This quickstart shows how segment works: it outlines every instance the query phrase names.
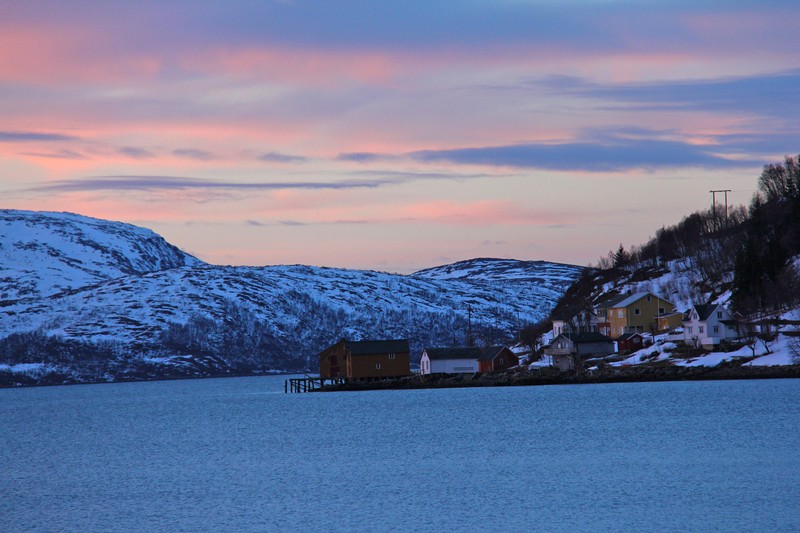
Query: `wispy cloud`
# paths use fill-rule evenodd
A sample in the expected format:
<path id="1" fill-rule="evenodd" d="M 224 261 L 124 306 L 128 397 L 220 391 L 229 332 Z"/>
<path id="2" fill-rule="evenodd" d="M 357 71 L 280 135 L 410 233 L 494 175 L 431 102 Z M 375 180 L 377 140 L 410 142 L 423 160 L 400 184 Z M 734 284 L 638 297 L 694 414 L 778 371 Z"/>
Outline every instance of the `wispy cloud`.
<path id="1" fill-rule="evenodd" d="M 589 142 L 585 141 L 554 144 L 532 143 L 501 146 L 472 147 L 447 150 L 427 150 L 410 153 L 410 157 L 421 162 L 448 162 L 458 164 L 543 169 L 550 170 L 604 172 L 644 168 L 671 167 L 692 167 L 725 168 L 757 165 L 759 162 L 727 159 L 715 154 L 706 147 L 698 146 L 683 142 L 652 139 L 618 139 Z"/>
<path id="2" fill-rule="evenodd" d="M 320 221 L 305 221 L 290 219 L 285 219 L 269 222 L 264 222 L 253 220 L 248 220 L 244 222 L 250 226 L 261 227 L 274 226 L 297 227 L 331 225 L 351 225 L 368 224 L 372 222 L 364 219 L 340 219 Z"/>
<path id="3" fill-rule="evenodd" d="M 73 136 L 55 133 L 50 133 L 23 131 L 0 131 L 0 142 L 25 142 L 48 141 L 71 141 L 79 139 Z"/>
<path id="4" fill-rule="evenodd" d="M 583 78 L 568 76 L 554 76 L 544 80 L 530 82 L 536 85 L 547 87 L 560 94 L 566 93 L 605 101 L 607 106 L 615 105 L 617 109 L 622 108 L 638 110 L 672 111 L 749 112 L 774 117 L 796 117 L 800 112 L 800 69 L 794 71 L 717 79 L 707 79 L 660 82 L 604 84 L 593 82 Z"/>
<path id="5" fill-rule="evenodd" d="M 81 160 L 86 159 L 86 156 L 78 152 L 68 149 L 65 149 L 54 152 L 20 152 L 21 155 L 36 157 L 56 159 Z"/>
<path id="6" fill-rule="evenodd" d="M 136 159 L 149 159 L 155 157 L 153 153 L 145 149 L 137 147 L 122 147 L 117 150 L 119 154 Z"/>
<path id="7" fill-rule="evenodd" d="M 336 156 L 336 160 L 341 161 L 345 161 L 363 163 L 383 160 L 393 158 L 389 155 L 369 152 L 350 152 L 348 153 L 341 153 Z"/>
<path id="8" fill-rule="evenodd" d="M 281 153 L 272 151 L 272 152 L 265 153 L 259 156 L 258 159 L 269 162 L 286 163 L 300 163 L 308 161 L 307 157 Z"/>
<path id="9" fill-rule="evenodd" d="M 472 179 L 493 178 L 508 176 L 508 174 L 494 173 L 466 173 L 454 171 L 455 172 L 411 172 L 388 170 L 358 170 L 347 173 L 353 176 L 366 176 L 397 184 L 415 181 L 424 181 L 451 180 L 458 181 Z"/>
<path id="10" fill-rule="evenodd" d="M 34 191 L 66 192 L 108 190 L 140 190 L 144 191 L 161 190 L 212 189 L 245 190 L 261 190 L 308 189 L 321 190 L 334 189 L 374 188 L 397 183 L 392 179 L 365 179 L 343 180 L 325 182 L 303 181 L 257 182 L 242 182 L 219 180 L 212 180 L 190 177 L 168 176 L 99 176 L 80 179 L 74 179 L 57 181 L 29 189 Z"/>
<path id="11" fill-rule="evenodd" d="M 213 155 L 209 152 L 204 150 L 187 148 L 183 149 L 176 149 L 171 152 L 177 157 L 202 161 L 208 161 L 213 159 Z"/>
<path id="12" fill-rule="evenodd" d="M 456 180 L 500 177 L 502 174 L 474 173 L 441 173 L 377 171 L 356 171 L 347 173 L 354 178 L 329 181 L 261 181 L 247 182 L 228 180 L 219 180 L 182 176 L 132 175 L 100 176 L 54 181 L 27 189 L 32 192 L 40 191 L 57 192 L 100 191 L 135 191 L 211 189 L 218 190 L 260 190 L 264 191 L 279 190 L 326 190 L 371 189 L 388 186 L 401 185 L 415 181 L 438 180 Z"/>

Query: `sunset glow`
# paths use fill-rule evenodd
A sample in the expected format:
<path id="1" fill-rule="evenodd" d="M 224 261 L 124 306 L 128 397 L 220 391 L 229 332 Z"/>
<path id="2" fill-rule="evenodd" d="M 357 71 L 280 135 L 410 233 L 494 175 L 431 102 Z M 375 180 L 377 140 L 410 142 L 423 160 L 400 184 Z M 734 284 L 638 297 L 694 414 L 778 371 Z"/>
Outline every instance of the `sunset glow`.
<path id="1" fill-rule="evenodd" d="M 795 37 L 800 5 L 792 1 L 648 2 L 570 0 L 384 3 L 293 0 L 268 2 L 112 2 L 0 2 L 0 191 L 3 208 L 73 212 L 146 226 L 206 262 L 232 264 L 308 264 L 407 272 L 459 259 L 486 256 L 588 264 L 618 245 L 641 244 L 658 229 L 710 204 L 709 189 L 731 189 L 730 203 L 748 203 L 762 166 L 800 151 L 800 47 Z"/>

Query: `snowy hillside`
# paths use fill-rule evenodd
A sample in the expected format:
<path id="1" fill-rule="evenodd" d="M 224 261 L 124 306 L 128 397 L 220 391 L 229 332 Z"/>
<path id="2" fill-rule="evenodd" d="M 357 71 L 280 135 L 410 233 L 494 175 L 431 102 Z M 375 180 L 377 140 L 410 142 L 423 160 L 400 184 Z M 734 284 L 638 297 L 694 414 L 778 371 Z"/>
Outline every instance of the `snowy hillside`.
<path id="1" fill-rule="evenodd" d="M 66 213 L 54 213 L 8 210 L 0 210 L 0 302 L 43 297 L 132 274 L 138 274 L 184 266 L 202 264 L 199 260 L 177 249 L 152 231 L 123 223 L 112 222 Z"/>
<path id="2" fill-rule="evenodd" d="M 509 259 L 477 258 L 422 270 L 413 274 L 414 277 L 435 280 L 463 280 L 473 282 L 485 282 L 492 283 L 500 281 L 513 282 L 525 282 L 533 284 L 543 295 L 545 291 L 551 291 L 551 295 L 558 299 L 568 287 L 572 284 L 583 269 L 574 265 L 561 264 L 543 261 L 521 261 Z"/>
<path id="3" fill-rule="evenodd" d="M 89 360 L 111 379 L 136 367 L 159 365 L 188 367 L 196 375 L 229 371 L 305 370 L 315 368 L 314 354 L 340 338 L 409 338 L 417 358 L 423 346 L 462 344 L 470 328 L 479 341 L 496 342 L 513 338 L 522 325 L 544 319 L 583 268 L 543 262 L 479 259 L 430 269 L 406 276 L 376 272 L 304 266 L 240 267 L 211 266 L 181 252 L 147 229 L 72 215 L 5 211 L 3 220 L 2 291 L 0 306 L 0 364 L 13 365 L 67 361 L 75 372 L 76 360 Z M 17 276 L 25 281 L 25 290 L 14 290 Z M 19 256 L 5 250 L 21 250 Z"/>

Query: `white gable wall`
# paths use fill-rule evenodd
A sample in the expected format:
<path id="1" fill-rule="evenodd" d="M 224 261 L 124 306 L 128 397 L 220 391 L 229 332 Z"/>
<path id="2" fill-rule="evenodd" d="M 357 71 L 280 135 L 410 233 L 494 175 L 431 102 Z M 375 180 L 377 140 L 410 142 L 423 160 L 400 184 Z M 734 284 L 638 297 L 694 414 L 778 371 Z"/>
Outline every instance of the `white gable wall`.
<path id="1" fill-rule="evenodd" d="M 696 342 L 698 346 L 708 347 L 719 345 L 722 340 L 728 340 L 735 339 L 738 335 L 736 328 L 722 323 L 723 320 L 732 320 L 733 318 L 730 312 L 719 304 L 705 321 L 701 320 L 694 307 L 691 309 L 689 320 L 683 323 L 684 337 L 684 342 L 689 345 L 694 346 Z"/>
<path id="2" fill-rule="evenodd" d="M 431 360 L 431 373 L 446 373 L 450 374 L 461 373 L 473 373 L 478 372 L 478 363 L 477 359 L 447 359 L 443 360 Z"/>

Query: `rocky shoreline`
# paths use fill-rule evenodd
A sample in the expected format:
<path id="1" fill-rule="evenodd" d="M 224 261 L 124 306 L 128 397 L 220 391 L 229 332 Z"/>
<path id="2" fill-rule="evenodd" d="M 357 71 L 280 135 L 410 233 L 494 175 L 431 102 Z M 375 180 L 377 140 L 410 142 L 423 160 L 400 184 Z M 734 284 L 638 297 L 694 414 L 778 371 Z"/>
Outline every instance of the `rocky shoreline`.
<path id="1" fill-rule="evenodd" d="M 552 369 L 534 370 L 513 369 L 507 372 L 446 375 L 416 375 L 370 381 L 353 382 L 335 385 L 325 385 L 318 392 L 420 389 L 474 387 L 558 385 L 672 381 L 800 378 L 800 365 L 749 367 L 727 363 L 712 367 L 648 366 L 636 366 L 613 368 L 581 373 L 560 373 Z"/>

